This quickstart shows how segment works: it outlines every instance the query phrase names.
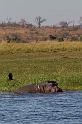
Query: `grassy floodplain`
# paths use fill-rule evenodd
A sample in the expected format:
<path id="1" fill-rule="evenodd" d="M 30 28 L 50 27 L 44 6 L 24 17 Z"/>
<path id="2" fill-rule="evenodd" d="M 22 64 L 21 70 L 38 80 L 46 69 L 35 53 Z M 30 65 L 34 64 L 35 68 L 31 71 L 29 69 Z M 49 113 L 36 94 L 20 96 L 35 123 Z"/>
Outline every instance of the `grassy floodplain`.
<path id="1" fill-rule="evenodd" d="M 77 89 L 82 89 L 82 43 L 80 42 L 60 42 L 48 41 L 46 42 L 42 41 L 42 42 L 35 43 L 37 42 L 27 43 L 0 43 L 0 91 L 12 91 L 28 83 L 37 83 L 46 80 L 56 80 L 61 88 L 64 89 L 76 90 Z M 7 80 L 7 76 L 9 72 L 12 72 L 14 76 L 14 80 L 13 81 L 9 81 Z"/>

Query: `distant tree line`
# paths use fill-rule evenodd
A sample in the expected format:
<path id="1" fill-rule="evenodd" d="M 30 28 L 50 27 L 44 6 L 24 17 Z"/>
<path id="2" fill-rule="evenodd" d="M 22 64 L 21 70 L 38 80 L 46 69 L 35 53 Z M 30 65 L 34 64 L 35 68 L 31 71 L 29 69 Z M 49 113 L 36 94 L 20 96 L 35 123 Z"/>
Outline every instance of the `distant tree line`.
<path id="1" fill-rule="evenodd" d="M 31 27 L 36 25 L 32 25 L 34 24 L 28 22 L 25 18 L 20 19 L 20 21 L 19 22 L 13 21 L 12 22 L 12 18 L 8 18 L 8 16 L 6 20 L 0 22 L 0 26 L 4 27 L 7 26 L 15 26 L 13 27 L 17 26 L 15 27 L 19 26 L 26 27 Z M 73 28 L 75 25 L 75 21 L 74 20 L 72 21 L 61 21 L 59 22 L 59 26 L 63 28 L 67 28 L 71 25 Z M 42 25 L 42 24 L 47 21 L 46 19 L 41 17 L 42 16 L 38 16 L 34 18 L 36 19 L 34 20 L 36 24 L 40 29 Z M 80 17 L 78 26 L 81 27 L 82 27 L 82 17 Z M 57 27 L 56 24 L 55 26 Z M 54 25 L 53 26 L 54 28 Z"/>

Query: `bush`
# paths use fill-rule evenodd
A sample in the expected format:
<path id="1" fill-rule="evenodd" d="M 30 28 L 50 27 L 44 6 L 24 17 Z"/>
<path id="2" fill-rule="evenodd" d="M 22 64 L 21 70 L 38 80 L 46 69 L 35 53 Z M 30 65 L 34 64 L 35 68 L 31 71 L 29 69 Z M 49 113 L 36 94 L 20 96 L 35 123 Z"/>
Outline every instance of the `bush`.
<path id="1" fill-rule="evenodd" d="M 11 41 L 13 41 L 17 42 L 21 40 L 20 36 L 16 34 L 10 34 L 6 36 L 6 39 L 9 44 Z"/>

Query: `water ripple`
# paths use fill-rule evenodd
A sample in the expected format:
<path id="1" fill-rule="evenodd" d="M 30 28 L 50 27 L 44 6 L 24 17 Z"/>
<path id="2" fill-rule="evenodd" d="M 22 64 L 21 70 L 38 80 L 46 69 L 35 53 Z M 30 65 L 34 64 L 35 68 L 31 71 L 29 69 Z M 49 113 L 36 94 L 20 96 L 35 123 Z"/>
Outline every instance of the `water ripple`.
<path id="1" fill-rule="evenodd" d="M 0 93 L 0 124 L 82 124 L 82 91 L 69 91 L 59 94 L 28 94 L 18 95 L 10 93 Z"/>

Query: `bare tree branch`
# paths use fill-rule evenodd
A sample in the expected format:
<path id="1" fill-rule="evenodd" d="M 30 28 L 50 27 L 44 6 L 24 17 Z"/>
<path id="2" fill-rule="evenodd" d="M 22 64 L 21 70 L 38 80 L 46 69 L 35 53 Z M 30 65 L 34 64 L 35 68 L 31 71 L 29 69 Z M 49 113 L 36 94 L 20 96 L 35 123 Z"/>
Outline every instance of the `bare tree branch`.
<path id="1" fill-rule="evenodd" d="M 39 28 L 40 28 L 42 23 L 46 21 L 46 19 L 45 19 L 40 16 L 39 16 L 35 18 L 35 22 L 36 22 Z"/>

